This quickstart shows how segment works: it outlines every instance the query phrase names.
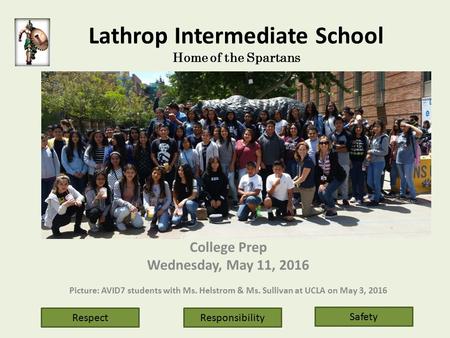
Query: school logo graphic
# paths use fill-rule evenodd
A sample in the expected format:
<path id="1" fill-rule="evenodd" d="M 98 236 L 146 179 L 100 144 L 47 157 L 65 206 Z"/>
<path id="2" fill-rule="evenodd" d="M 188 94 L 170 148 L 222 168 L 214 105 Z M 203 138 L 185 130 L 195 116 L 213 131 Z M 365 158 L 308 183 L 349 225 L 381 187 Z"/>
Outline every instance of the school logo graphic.
<path id="1" fill-rule="evenodd" d="M 16 66 L 28 65 L 49 66 L 49 29 L 50 25 L 49 19 L 15 19 L 15 25 L 16 57 L 15 62 Z"/>

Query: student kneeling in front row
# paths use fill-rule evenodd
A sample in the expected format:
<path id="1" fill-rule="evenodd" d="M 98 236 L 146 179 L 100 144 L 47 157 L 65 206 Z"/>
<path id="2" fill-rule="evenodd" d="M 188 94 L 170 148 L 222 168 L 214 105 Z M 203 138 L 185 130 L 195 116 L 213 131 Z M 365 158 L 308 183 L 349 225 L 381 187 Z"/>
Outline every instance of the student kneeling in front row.
<path id="1" fill-rule="evenodd" d="M 53 188 L 51 192 L 45 201 L 48 205 L 45 215 L 45 225 L 47 228 L 51 228 L 54 236 L 61 236 L 59 228 L 70 223 L 71 218 L 74 214 L 76 215 L 74 227 L 74 233 L 83 235 L 88 232 L 80 227 L 81 224 L 84 208 L 83 202 L 84 198 L 78 191 L 71 186 L 69 177 L 65 175 L 58 175 L 56 178 Z"/>
<path id="2" fill-rule="evenodd" d="M 238 219 L 241 221 L 246 221 L 250 216 L 250 220 L 256 219 L 256 209 L 261 203 L 262 199 L 262 195 L 261 193 L 263 185 L 261 176 L 256 173 L 256 162 L 248 162 L 246 165 L 247 174 L 244 175 L 240 180 L 238 188 L 238 192 L 240 196 L 239 204 L 239 208 L 237 212 Z"/>
<path id="3" fill-rule="evenodd" d="M 276 219 L 271 208 L 276 207 L 276 217 L 282 217 L 288 221 L 292 221 L 294 213 L 293 200 L 293 196 L 294 182 L 289 174 L 284 173 L 284 164 L 279 161 L 275 161 L 272 168 L 274 173 L 268 176 L 266 183 L 267 196 L 264 201 L 264 205 L 268 212 L 269 221 Z"/>

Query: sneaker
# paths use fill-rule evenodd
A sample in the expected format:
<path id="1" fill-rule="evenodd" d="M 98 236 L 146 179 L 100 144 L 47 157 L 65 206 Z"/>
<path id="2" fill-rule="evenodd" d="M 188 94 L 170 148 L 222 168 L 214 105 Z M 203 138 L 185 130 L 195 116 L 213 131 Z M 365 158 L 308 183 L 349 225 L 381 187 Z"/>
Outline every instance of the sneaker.
<path id="1" fill-rule="evenodd" d="M 96 224 L 89 221 L 88 220 L 88 224 L 90 228 L 90 231 L 95 233 L 99 231 L 99 229 L 97 225 Z"/>
<path id="2" fill-rule="evenodd" d="M 409 203 L 414 204 L 418 203 L 417 202 L 417 199 L 413 198 L 410 198 L 409 201 Z"/>
<path id="3" fill-rule="evenodd" d="M 186 226 L 189 227 L 193 227 L 197 225 L 197 221 L 196 220 L 193 220 L 186 222 Z"/>
<path id="4" fill-rule="evenodd" d="M 379 202 L 375 201 L 369 201 L 366 205 L 369 207 L 379 206 Z"/>
<path id="5" fill-rule="evenodd" d="M 354 203 L 358 201 L 357 200 L 355 197 L 352 197 L 349 201 L 350 203 Z"/>
<path id="6" fill-rule="evenodd" d="M 257 217 L 256 213 L 252 212 L 249 216 L 249 221 L 254 221 L 258 218 Z"/>
<path id="7" fill-rule="evenodd" d="M 61 236 L 61 232 L 58 230 L 53 230 L 53 236 L 56 237 L 60 237 Z"/>
<path id="8" fill-rule="evenodd" d="M 275 220 L 275 216 L 274 216 L 273 212 L 268 212 L 268 220 L 270 221 L 274 221 Z"/>
<path id="9" fill-rule="evenodd" d="M 310 213 L 306 215 L 302 215 L 302 217 L 311 217 L 319 215 L 323 213 L 325 211 L 322 208 L 314 207 L 312 208 Z"/>
<path id="10" fill-rule="evenodd" d="M 150 229 L 154 229 L 157 228 L 157 219 L 155 218 L 153 219 L 152 220 L 150 224 Z"/>
<path id="11" fill-rule="evenodd" d="M 399 199 L 403 199 L 402 200 L 406 199 L 406 195 L 404 195 L 400 194 L 399 197 Z"/>
<path id="12" fill-rule="evenodd" d="M 125 224 L 123 223 L 117 223 L 116 226 L 119 231 L 125 231 L 127 228 Z"/>
<path id="13" fill-rule="evenodd" d="M 294 221 L 294 217 L 290 215 L 286 216 L 284 218 L 285 221 L 290 222 Z"/>
<path id="14" fill-rule="evenodd" d="M 355 204 L 358 205 L 363 205 L 364 204 L 363 200 L 356 200 Z"/>
<path id="15" fill-rule="evenodd" d="M 350 204 L 348 200 L 344 199 L 343 198 L 342 204 L 345 208 L 346 207 L 350 206 Z"/>
<path id="16" fill-rule="evenodd" d="M 74 233 L 76 234 L 83 235 L 87 234 L 87 231 L 86 230 L 81 228 L 82 227 L 77 227 L 74 229 Z"/>
<path id="17" fill-rule="evenodd" d="M 333 210 L 327 210 L 325 214 L 326 219 L 327 218 L 331 218 L 337 216 L 337 212 Z"/>

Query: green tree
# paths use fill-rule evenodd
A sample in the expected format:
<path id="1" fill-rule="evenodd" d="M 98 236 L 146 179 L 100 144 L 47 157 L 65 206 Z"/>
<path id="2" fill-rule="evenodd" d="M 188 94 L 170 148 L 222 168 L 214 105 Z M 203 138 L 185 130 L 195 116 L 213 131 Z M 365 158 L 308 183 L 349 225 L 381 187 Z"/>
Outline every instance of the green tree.
<path id="1" fill-rule="evenodd" d="M 83 129 L 83 122 L 88 121 L 114 122 L 128 124 L 142 123 L 143 119 L 148 118 L 146 97 L 136 93 L 130 80 L 119 78 L 117 73 L 99 72 L 47 72 L 42 74 L 42 84 L 41 88 L 42 100 L 42 120 L 45 125 L 56 122 L 63 117 L 73 119 L 76 126 Z"/>
<path id="2" fill-rule="evenodd" d="M 316 88 L 323 90 L 322 88 L 329 88 L 335 84 L 344 89 L 334 74 L 330 72 L 176 72 L 170 76 L 170 81 L 176 94 L 176 99 L 181 102 L 189 100 L 200 100 L 218 98 L 224 98 L 233 95 L 241 95 L 251 98 L 267 98 L 281 96 L 292 97 L 296 91 L 296 83 L 299 82 L 310 88 Z"/>

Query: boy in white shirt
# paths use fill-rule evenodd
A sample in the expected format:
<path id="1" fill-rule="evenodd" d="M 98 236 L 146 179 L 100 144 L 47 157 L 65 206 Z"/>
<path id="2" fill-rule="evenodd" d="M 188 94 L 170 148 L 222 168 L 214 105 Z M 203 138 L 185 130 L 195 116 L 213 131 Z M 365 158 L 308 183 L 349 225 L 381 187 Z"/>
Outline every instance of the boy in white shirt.
<path id="1" fill-rule="evenodd" d="M 249 217 L 250 213 L 250 220 L 256 219 L 256 208 L 261 204 L 262 198 L 261 192 L 263 183 L 261 177 L 256 172 L 256 162 L 248 162 L 246 166 L 247 172 L 241 179 L 239 183 L 238 190 L 238 194 L 241 196 L 239 202 L 239 208 L 237 212 L 237 216 L 239 221 L 246 221 Z"/>
<path id="2" fill-rule="evenodd" d="M 273 165 L 273 172 L 275 173 L 267 177 L 266 184 L 267 196 L 264 201 L 264 205 L 268 212 L 268 218 L 270 222 L 276 219 L 272 211 L 272 207 L 276 207 L 276 213 L 277 217 L 284 217 L 285 220 L 292 221 L 294 213 L 293 200 L 293 196 L 294 182 L 289 174 L 284 173 L 284 164 L 279 161 L 275 161 Z"/>

